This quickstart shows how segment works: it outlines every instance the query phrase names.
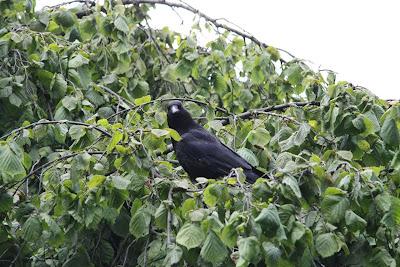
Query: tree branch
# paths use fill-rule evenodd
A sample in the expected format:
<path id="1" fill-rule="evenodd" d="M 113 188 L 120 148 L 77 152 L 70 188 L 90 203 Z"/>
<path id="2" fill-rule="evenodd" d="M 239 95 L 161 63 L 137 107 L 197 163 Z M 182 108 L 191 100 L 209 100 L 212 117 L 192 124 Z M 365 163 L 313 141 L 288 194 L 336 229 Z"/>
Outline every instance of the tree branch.
<path id="1" fill-rule="evenodd" d="M 111 138 L 112 136 L 111 134 L 101 128 L 94 125 L 76 121 L 61 120 L 55 121 L 51 121 L 43 120 L 28 125 L 23 127 L 18 128 L 1 137 L 0 136 L 0 140 L 4 139 L 13 134 L 21 131 L 26 129 L 35 127 L 39 125 L 61 124 L 65 124 L 78 125 L 83 126 L 88 128 L 92 128 Z"/>
<path id="2" fill-rule="evenodd" d="M 166 0 L 124 0 L 121 2 L 125 5 L 138 4 L 166 5 L 172 8 L 180 8 L 188 11 L 199 16 L 214 25 L 217 29 L 220 28 L 224 29 L 237 35 L 250 40 L 254 43 L 263 48 L 267 48 L 271 46 L 261 41 L 248 32 L 232 23 L 227 20 L 219 18 L 217 19 L 211 17 L 190 5 L 182 1 L 179 2 L 179 3 Z M 90 7 L 91 6 L 95 5 L 95 1 L 75 0 L 68 2 L 50 7 L 49 8 L 59 7 L 59 6 L 68 4 L 76 2 L 83 3 L 90 3 Z M 75 14 L 80 18 L 87 15 L 93 12 L 90 10 L 84 10 Z M 286 50 L 277 48 L 279 50 L 287 54 L 292 58 L 296 58 L 295 56 Z M 220 20 L 224 20 L 235 26 L 236 28 L 230 26 L 226 24 L 219 22 Z M 280 59 L 281 62 L 285 63 L 287 61 Z"/>
<path id="3" fill-rule="evenodd" d="M 264 114 L 268 112 L 275 111 L 281 111 L 286 109 L 290 107 L 294 107 L 315 106 L 319 106 L 320 102 L 316 101 L 313 101 L 309 102 L 294 102 L 277 105 L 258 109 L 250 110 L 246 112 L 239 114 L 234 117 L 242 119 L 248 119 L 256 116 L 260 114 Z M 221 117 L 217 119 L 221 120 L 223 125 L 226 125 L 230 123 L 228 117 Z"/>

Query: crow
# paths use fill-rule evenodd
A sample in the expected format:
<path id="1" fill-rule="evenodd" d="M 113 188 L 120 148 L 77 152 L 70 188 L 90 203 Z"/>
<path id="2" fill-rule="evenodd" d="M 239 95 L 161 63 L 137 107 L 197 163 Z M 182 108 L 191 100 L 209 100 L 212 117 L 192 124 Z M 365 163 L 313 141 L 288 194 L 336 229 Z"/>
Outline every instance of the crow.
<path id="1" fill-rule="evenodd" d="M 175 100 L 168 103 L 168 112 L 167 119 L 169 127 L 177 131 L 180 135 L 182 139 L 179 141 L 172 140 L 173 147 L 177 158 L 183 169 L 187 172 L 191 179 L 198 177 L 212 178 L 213 179 L 228 176 L 233 168 L 242 168 L 246 177 L 246 181 L 253 184 L 257 179 L 265 174 L 254 168 L 244 159 L 234 151 L 221 142 L 213 135 L 192 119 L 191 115 L 182 105 L 181 101 Z"/>

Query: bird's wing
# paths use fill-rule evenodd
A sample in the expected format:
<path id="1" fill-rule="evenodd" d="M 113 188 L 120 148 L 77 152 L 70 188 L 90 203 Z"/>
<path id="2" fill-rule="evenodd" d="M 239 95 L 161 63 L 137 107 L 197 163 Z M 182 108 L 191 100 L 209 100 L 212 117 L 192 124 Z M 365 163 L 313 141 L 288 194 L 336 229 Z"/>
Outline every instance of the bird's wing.
<path id="1" fill-rule="evenodd" d="M 242 167 L 244 169 L 251 170 L 252 166 L 235 152 L 225 145 L 204 129 L 196 129 L 182 135 L 181 145 L 178 146 L 177 154 L 181 163 L 184 168 L 195 173 L 205 173 L 210 175 L 202 175 L 205 176 L 218 176 L 227 175 L 232 168 Z"/>

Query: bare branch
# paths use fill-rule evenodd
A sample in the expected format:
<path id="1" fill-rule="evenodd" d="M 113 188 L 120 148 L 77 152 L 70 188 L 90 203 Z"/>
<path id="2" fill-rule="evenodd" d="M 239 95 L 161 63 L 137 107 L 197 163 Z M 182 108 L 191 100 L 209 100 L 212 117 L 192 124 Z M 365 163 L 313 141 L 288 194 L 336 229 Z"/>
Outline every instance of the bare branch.
<path id="1" fill-rule="evenodd" d="M 240 114 L 236 115 L 237 118 L 244 119 L 248 119 L 258 115 L 259 114 L 265 114 L 272 111 L 281 111 L 286 109 L 290 107 L 294 107 L 315 106 L 319 106 L 320 102 L 316 101 L 312 101 L 310 102 L 294 102 L 277 105 L 248 111 Z M 217 119 L 222 119 L 222 124 L 225 125 L 229 124 L 229 118 L 225 117 L 225 118 L 221 117 Z M 271 115 L 273 114 L 268 114 Z"/>
<path id="2" fill-rule="evenodd" d="M 88 128 L 92 128 L 100 132 L 108 137 L 112 137 L 112 135 L 103 129 L 94 125 L 76 121 L 63 120 L 53 121 L 42 120 L 37 122 L 36 122 L 23 127 L 18 128 L 1 137 L 0 136 L 0 140 L 6 138 L 11 135 L 19 132 L 23 130 L 35 127 L 39 125 L 62 124 L 66 124 L 77 125 L 83 126 Z"/>

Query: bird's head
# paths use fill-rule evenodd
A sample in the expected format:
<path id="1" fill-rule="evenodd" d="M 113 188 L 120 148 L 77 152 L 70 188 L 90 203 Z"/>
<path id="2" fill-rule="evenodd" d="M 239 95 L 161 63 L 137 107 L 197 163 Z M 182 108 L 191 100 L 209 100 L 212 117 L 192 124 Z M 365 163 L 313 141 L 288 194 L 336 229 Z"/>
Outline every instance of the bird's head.
<path id="1" fill-rule="evenodd" d="M 169 102 L 167 107 L 168 111 L 167 118 L 169 127 L 179 132 L 177 133 L 183 134 L 189 129 L 197 125 L 195 121 L 192 118 L 189 112 L 183 107 L 182 102 L 181 102 L 177 100 L 174 100 Z"/>

